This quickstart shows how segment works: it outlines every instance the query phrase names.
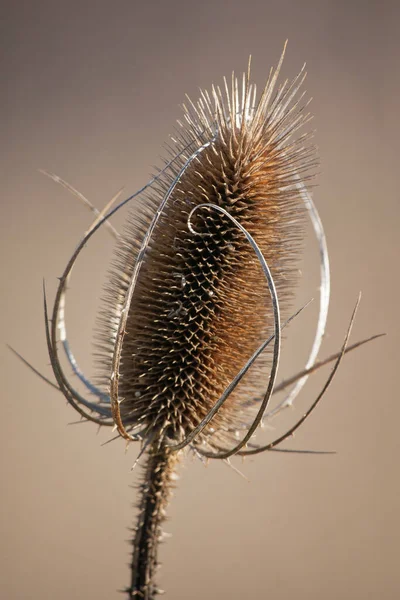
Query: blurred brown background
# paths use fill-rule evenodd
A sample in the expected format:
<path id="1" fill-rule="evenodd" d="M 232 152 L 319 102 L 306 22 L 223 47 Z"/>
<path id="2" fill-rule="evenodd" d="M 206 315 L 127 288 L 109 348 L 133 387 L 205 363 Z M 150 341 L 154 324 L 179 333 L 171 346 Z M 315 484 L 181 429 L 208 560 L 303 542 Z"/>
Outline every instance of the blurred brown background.
<path id="1" fill-rule="evenodd" d="M 123 442 L 100 446 L 110 435 L 89 424 L 66 425 L 78 419 L 62 397 L 29 372 L 4 346 L 8 341 L 50 377 L 42 317 L 42 277 L 46 278 L 50 297 L 71 251 L 92 217 L 70 194 L 37 172 L 40 167 L 58 173 L 100 207 L 123 185 L 127 195 L 145 183 L 173 128 L 186 92 L 196 100 L 199 86 L 207 88 L 235 69 L 239 74 L 246 68 L 249 53 L 253 55 L 253 78 L 261 88 L 286 39 L 290 39 L 282 77 L 293 77 L 307 60 L 307 81 L 322 164 L 314 197 L 325 223 L 331 255 L 333 291 L 329 324 L 322 357 L 339 348 L 359 289 L 363 297 L 352 340 L 386 330 L 390 335 L 348 356 L 320 408 L 285 447 L 338 451 L 334 456 L 265 454 L 235 465 L 249 478 L 249 483 L 219 461 L 205 466 L 187 458 L 171 505 L 166 530 L 174 534 L 161 551 L 163 566 L 158 580 L 171 600 L 270 598 L 275 599 L 397 598 L 400 589 L 398 567 L 399 529 L 398 424 L 400 413 L 394 383 L 398 366 L 398 270 L 399 190 L 398 183 L 399 3 L 332 0 L 294 1 L 135 2 L 131 1 L 2 2 L 2 181 L 1 257 L 2 468 L 0 597 L 6 599 L 120 599 L 117 590 L 128 584 L 126 527 L 132 523 L 135 492 L 131 487 L 141 472 L 129 473 L 138 449 L 131 447 L 125 456 Z M 91 339 L 97 302 L 113 243 L 103 231 L 88 248 L 72 279 L 69 318 L 71 340 L 81 365 L 91 373 Z M 316 301 L 291 329 L 284 349 L 283 374 L 303 367 L 317 310 Z M 310 238 L 297 306 L 317 293 L 318 271 L 314 240 Z M 321 387 L 326 371 L 313 379 L 296 408 L 259 437 L 268 440 L 297 418 Z"/>

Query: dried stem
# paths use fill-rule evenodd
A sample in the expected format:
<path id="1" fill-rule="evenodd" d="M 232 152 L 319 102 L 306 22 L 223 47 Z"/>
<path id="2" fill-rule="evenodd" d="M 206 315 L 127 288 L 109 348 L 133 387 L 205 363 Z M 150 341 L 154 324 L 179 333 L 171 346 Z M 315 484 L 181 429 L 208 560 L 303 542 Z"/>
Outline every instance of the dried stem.
<path id="1" fill-rule="evenodd" d="M 165 519 L 165 512 L 171 492 L 175 465 L 177 461 L 178 453 L 171 452 L 166 446 L 155 442 L 148 452 L 144 480 L 140 487 L 141 498 L 139 505 L 139 513 L 137 525 L 134 531 L 133 542 L 133 549 L 131 565 L 131 586 L 126 590 L 130 599 L 154 600 L 159 591 L 154 581 L 157 564 L 158 545 L 162 535 L 161 525 Z"/>

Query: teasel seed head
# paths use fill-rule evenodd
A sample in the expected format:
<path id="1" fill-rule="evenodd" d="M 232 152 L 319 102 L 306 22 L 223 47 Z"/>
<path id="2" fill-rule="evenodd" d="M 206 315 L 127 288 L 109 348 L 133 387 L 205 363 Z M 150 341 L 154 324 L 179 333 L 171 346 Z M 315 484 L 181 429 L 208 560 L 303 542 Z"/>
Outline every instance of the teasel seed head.
<path id="1" fill-rule="evenodd" d="M 168 162 L 145 186 L 111 209 L 121 191 L 100 212 L 76 189 L 56 175 L 44 173 L 71 192 L 96 214 L 96 219 L 74 251 L 60 278 L 50 319 L 44 288 L 44 310 L 47 344 L 56 385 L 15 351 L 20 360 L 49 384 L 61 392 L 82 417 L 101 426 L 114 427 L 128 442 L 142 440 L 142 453 L 148 448 L 163 447 L 174 453 L 189 445 L 201 457 L 228 458 L 234 454 L 249 455 L 272 449 L 293 434 L 316 407 L 331 382 L 345 353 L 381 335 L 376 335 L 346 347 L 355 313 L 352 317 L 341 351 L 322 361 L 316 362 L 326 326 L 330 293 L 329 261 L 323 225 L 306 186 L 317 160 L 307 132 L 299 135 L 297 130 L 309 121 L 299 89 L 305 77 L 304 68 L 292 82 L 276 86 L 284 52 L 276 70 L 272 72 L 258 101 L 255 86 L 250 83 L 250 65 L 241 87 L 233 75 L 230 89 L 212 88 L 211 95 L 203 91 L 197 104 L 189 102 Z M 102 388 L 92 383 L 79 368 L 68 341 L 65 319 L 66 290 L 74 265 L 88 241 L 103 225 L 118 240 L 116 255 L 104 299 L 98 341 Z M 321 282 L 318 323 L 310 355 L 303 370 L 275 387 L 280 351 L 281 331 L 302 309 L 281 321 L 292 299 L 303 235 L 303 214 L 308 213 L 319 245 Z M 261 422 L 291 405 L 311 373 L 332 361 L 336 362 L 322 390 L 304 415 L 283 435 L 266 445 L 257 446 L 249 442 Z M 140 200 L 121 237 L 109 221 L 110 217 L 134 199 Z M 59 355 L 60 342 L 71 369 L 94 399 L 83 396 L 66 374 Z M 267 409 L 272 394 L 294 385 L 287 396 L 273 409 Z"/>
<path id="2" fill-rule="evenodd" d="M 131 214 L 118 246 L 102 312 L 99 340 L 103 384 L 111 381 L 111 397 L 121 433 L 140 428 L 143 438 L 179 442 L 187 437 L 207 415 L 243 366 L 274 328 L 273 300 L 254 248 L 237 225 L 244 227 L 264 257 L 272 277 L 282 313 L 287 315 L 292 300 L 304 232 L 304 205 L 298 182 L 309 178 L 317 159 L 308 134 L 298 135 L 298 129 L 310 120 L 298 91 L 305 77 L 303 69 L 291 84 L 276 85 L 280 64 L 270 77 L 259 99 L 247 73 L 241 85 L 233 75 L 230 88 L 213 87 L 211 93 L 203 92 L 198 102 L 184 106 L 184 117 L 174 142 L 174 160 L 142 198 L 142 206 Z M 235 439 L 235 433 L 252 420 L 268 381 L 266 372 L 272 354 L 267 349 L 192 443 L 195 448 L 202 444 L 209 449 L 231 446 Z"/>

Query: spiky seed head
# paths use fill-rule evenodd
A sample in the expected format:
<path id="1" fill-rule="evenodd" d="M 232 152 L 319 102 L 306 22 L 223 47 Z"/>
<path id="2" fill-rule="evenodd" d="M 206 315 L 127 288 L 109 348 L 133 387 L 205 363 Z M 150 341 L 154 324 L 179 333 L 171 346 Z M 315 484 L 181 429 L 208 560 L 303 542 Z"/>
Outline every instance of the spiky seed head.
<path id="1" fill-rule="evenodd" d="M 180 440 L 193 430 L 213 406 L 240 369 L 273 329 L 272 302 L 259 263 L 241 231 L 224 215 L 210 209 L 196 210 L 189 228 L 188 219 L 194 207 L 207 203 L 222 207 L 245 227 L 258 244 L 270 268 L 283 312 L 287 312 L 293 292 L 303 236 L 303 207 L 298 188 L 299 175 L 304 179 L 315 162 L 314 150 L 306 136 L 295 133 L 308 119 L 297 93 L 305 75 L 301 72 L 292 83 L 275 87 L 279 68 L 271 75 L 258 101 L 255 88 L 244 75 L 242 89 L 234 76 L 231 86 L 202 93 L 199 101 L 184 108 L 184 117 L 174 147 L 177 159 L 143 199 L 141 208 L 131 215 L 119 244 L 106 294 L 100 342 L 104 380 L 118 378 L 119 410 L 126 429 L 142 425 L 147 436 Z M 193 445 L 206 442 L 211 449 L 232 443 L 236 431 L 248 421 L 268 380 L 264 372 L 269 358 L 267 352 L 249 372 Z M 130 302 L 126 303 L 126 295 L 131 288 L 132 277 L 137 277 Z M 123 337 L 117 361 L 114 355 L 119 336 Z"/>

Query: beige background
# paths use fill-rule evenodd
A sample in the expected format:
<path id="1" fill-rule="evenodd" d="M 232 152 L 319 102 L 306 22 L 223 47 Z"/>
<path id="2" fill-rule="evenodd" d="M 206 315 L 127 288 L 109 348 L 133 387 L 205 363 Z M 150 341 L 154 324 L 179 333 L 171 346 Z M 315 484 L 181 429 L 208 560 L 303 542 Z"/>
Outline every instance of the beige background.
<path id="1" fill-rule="evenodd" d="M 169 513 L 171 519 L 165 528 L 174 535 L 162 549 L 160 583 L 171 600 L 267 598 L 280 599 L 397 598 L 399 591 L 399 486 L 398 397 L 393 385 L 398 367 L 399 129 L 399 4 L 394 1 L 180 1 L 138 3 L 133 1 L 61 2 L 3 1 L 2 123 L 1 294 L 2 433 L 1 438 L 1 599 L 120 599 L 116 590 L 128 584 L 126 528 L 133 520 L 134 489 L 141 468 L 130 474 L 137 448 L 125 452 L 121 441 L 100 447 L 109 436 L 89 424 L 66 426 L 77 418 L 62 397 L 29 372 L 4 346 L 8 341 L 49 376 L 42 315 L 42 277 L 46 278 L 50 296 L 55 292 L 56 278 L 92 217 L 68 193 L 38 173 L 39 167 L 58 173 L 101 207 L 123 184 L 127 194 L 143 184 L 175 125 L 186 92 L 196 99 L 198 86 L 208 87 L 233 69 L 242 73 L 253 54 L 253 79 L 261 86 L 289 37 L 283 76 L 293 77 L 306 60 L 308 65 L 307 89 L 311 96 L 322 166 L 315 198 L 326 226 L 332 261 L 333 295 L 324 356 L 339 347 L 359 289 L 364 293 L 352 340 L 383 331 L 391 334 L 348 357 L 319 409 L 286 447 L 337 450 L 334 456 L 267 454 L 236 464 L 251 481 L 245 481 L 221 462 L 204 466 L 187 458 Z M 81 364 L 90 372 L 93 319 L 112 244 L 105 233 L 100 233 L 83 257 L 72 283 L 69 317 L 71 339 Z M 313 306 L 296 322 L 284 347 L 283 374 L 301 368 L 305 360 L 317 307 Z M 317 294 L 315 243 L 310 239 L 298 303 Z M 298 417 L 317 392 L 326 374 L 319 374 L 302 396 L 297 409 L 261 435 L 266 440 Z"/>

